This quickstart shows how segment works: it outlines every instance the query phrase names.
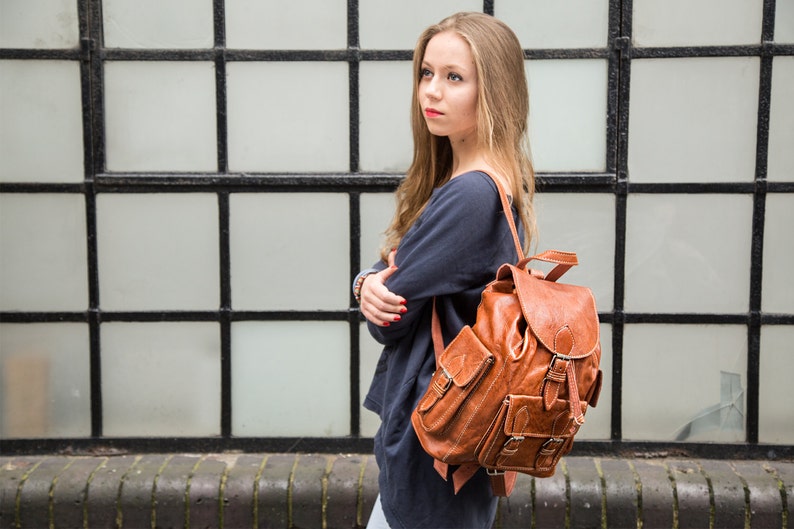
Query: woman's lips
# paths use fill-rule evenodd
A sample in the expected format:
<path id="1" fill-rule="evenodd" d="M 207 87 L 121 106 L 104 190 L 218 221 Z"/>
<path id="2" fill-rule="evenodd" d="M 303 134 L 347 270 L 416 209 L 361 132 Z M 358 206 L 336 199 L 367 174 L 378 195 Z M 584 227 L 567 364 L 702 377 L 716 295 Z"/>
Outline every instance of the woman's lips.
<path id="1" fill-rule="evenodd" d="M 427 108 L 426 110 L 425 108 L 425 113 L 426 117 L 430 118 L 434 118 L 443 115 L 443 113 L 435 109 L 431 108 Z"/>

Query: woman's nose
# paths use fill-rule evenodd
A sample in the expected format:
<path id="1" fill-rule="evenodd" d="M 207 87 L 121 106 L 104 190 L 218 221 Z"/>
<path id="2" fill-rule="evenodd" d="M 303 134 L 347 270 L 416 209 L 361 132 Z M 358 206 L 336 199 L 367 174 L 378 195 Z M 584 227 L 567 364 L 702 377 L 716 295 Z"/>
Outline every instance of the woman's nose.
<path id="1" fill-rule="evenodd" d="M 440 98 L 440 88 L 435 78 L 429 80 L 425 86 L 425 94 L 429 97 L 436 100 Z"/>

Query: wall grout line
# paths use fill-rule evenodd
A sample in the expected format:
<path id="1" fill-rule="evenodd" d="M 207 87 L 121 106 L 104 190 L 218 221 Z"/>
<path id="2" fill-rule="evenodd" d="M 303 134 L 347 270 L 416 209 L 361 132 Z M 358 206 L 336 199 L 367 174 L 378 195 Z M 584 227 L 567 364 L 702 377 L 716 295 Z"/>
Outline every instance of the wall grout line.
<path id="1" fill-rule="evenodd" d="M 300 459 L 300 455 L 296 454 L 292 468 L 289 475 L 287 493 L 287 501 L 288 527 L 291 528 L 293 527 L 293 507 L 294 481 L 295 473 L 299 463 Z"/>
<path id="2" fill-rule="evenodd" d="M 677 485 L 676 480 L 674 474 L 674 470 L 666 462 L 664 466 L 668 474 L 668 478 L 670 482 L 672 487 L 673 497 L 673 529 L 679 529 L 679 509 L 678 496 Z"/>
<path id="3" fill-rule="evenodd" d="M 102 461 L 89 475 L 86 481 L 83 493 L 83 529 L 89 529 L 88 517 L 89 517 L 88 507 L 89 493 L 89 489 L 92 482 L 95 476 L 98 471 L 105 467 L 109 460 L 109 457 L 104 457 Z"/>
<path id="4" fill-rule="evenodd" d="M 357 486 L 356 503 L 356 520 L 357 526 L 364 526 L 363 513 L 363 491 L 364 477 L 367 464 L 369 461 L 369 457 L 365 456 L 362 459 L 359 469 L 359 473 Z"/>
<path id="5" fill-rule="evenodd" d="M 572 495 L 571 490 L 570 477 L 567 465 L 564 459 L 560 459 L 559 464 L 564 476 L 565 482 L 565 508 L 564 527 L 567 529 L 571 529 L 571 497 Z"/>
<path id="6" fill-rule="evenodd" d="M 252 503 L 253 517 L 253 528 L 256 529 L 258 525 L 259 506 L 258 502 L 259 494 L 259 483 L 263 474 L 270 456 L 265 454 L 254 478 Z"/>
<path id="7" fill-rule="evenodd" d="M 119 485 L 117 490 L 116 505 L 116 526 L 118 529 L 122 529 L 123 525 L 123 516 L 121 500 L 125 480 L 129 474 L 141 460 L 144 457 L 141 455 L 137 455 L 130 467 L 124 472 L 119 481 Z"/>
<path id="8" fill-rule="evenodd" d="M 749 485 L 745 478 L 738 472 L 733 462 L 728 462 L 729 466 L 733 472 L 740 480 L 742 484 L 745 498 L 744 513 L 744 525 L 745 529 L 751 529 L 751 493 Z"/>
<path id="9" fill-rule="evenodd" d="M 788 516 L 789 512 L 788 505 L 788 496 L 785 484 L 774 467 L 764 464 L 764 470 L 775 478 L 778 484 L 778 488 L 780 493 L 782 506 L 781 521 L 783 529 L 787 529 L 788 525 Z"/>
<path id="10" fill-rule="evenodd" d="M 707 485 L 708 489 L 709 501 L 709 529 L 715 529 L 716 511 L 716 503 L 714 490 L 712 481 L 710 477 L 703 467 L 699 462 L 695 462 L 698 468 L 701 475 L 705 478 Z"/>
<path id="11" fill-rule="evenodd" d="M 642 500 L 643 496 L 642 491 L 642 482 L 639 474 L 636 470 L 636 467 L 631 459 L 627 459 L 627 463 L 633 474 L 635 483 L 637 506 L 637 529 L 643 529 L 643 507 Z"/>
<path id="12" fill-rule="evenodd" d="M 224 525 L 224 514 L 226 485 L 228 478 L 229 467 L 229 463 L 224 462 L 224 469 L 221 474 L 219 486 L 219 496 L 218 500 L 219 520 L 219 528 L 223 529 Z"/>
<path id="13" fill-rule="evenodd" d="M 191 483 L 194 476 L 196 472 L 206 456 L 207 455 L 202 455 L 194 465 L 189 474 L 186 484 L 184 497 L 185 519 L 185 529 L 190 529 L 190 493 Z"/>
<path id="14" fill-rule="evenodd" d="M 22 476 L 18 485 L 15 501 L 15 513 L 14 517 L 15 521 L 14 524 L 17 529 L 21 528 L 21 504 L 22 490 L 25 483 L 31 474 L 42 464 L 45 459 L 42 459 L 35 464 L 31 469 Z"/>
<path id="15" fill-rule="evenodd" d="M 323 475 L 321 479 L 321 525 L 322 529 L 327 529 L 327 513 L 328 491 L 328 487 L 329 477 L 332 472 L 336 459 L 332 456 L 326 454 L 326 467 Z"/>
<path id="16" fill-rule="evenodd" d="M 54 510 L 54 497 L 55 487 L 57 484 L 59 477 L 75 463 L 77 459 L 73 458 L 68 461 L 68 462 L 53 478 L 48 493 L 48 521 L 49 529 L 55 529 Z"/>
<path id="17" fill-rule="evenodd" d="M 600 458 L 594 458 L 593 462 L 597 471 L 599 478 L 599 482 L 601 489 L 601 523 L 602 529 L 609 529 L 607 517 L 607 499 L 606 482 L 602 467 Z"/>
<path id="18" fill-rule="evenodd" d="M 174 454 L 171 454 L 166 457 L 164 461 L 158 469 L 153 479 L 151 494 L 151 502 L 150 500 L 151 510 L 150 516 L 151 522 L 151 529 L 156 529 L 156 494 L 159 478 L 163 471 L 173 458 Z"/>

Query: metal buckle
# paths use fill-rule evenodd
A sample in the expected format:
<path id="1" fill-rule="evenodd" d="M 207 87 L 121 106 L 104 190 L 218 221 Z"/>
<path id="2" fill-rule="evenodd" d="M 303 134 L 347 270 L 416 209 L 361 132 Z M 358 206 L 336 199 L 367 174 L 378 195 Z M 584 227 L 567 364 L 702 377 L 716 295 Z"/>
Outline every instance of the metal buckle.
<path id="1" fill-rule="evenodd" d="M 504 475 L 506 471 L 502 471 L 494 469 L 486 469 L 488 475 L 491 476 L 495 476 Z"/>
<path id="2" fill-rule="evenodd" d="M 513 448 L 507 448 L 513 443 L 520 444 L 526 438 L 523 436 L 512 436 L 503 444 L 502 451 L 508 450 L 512 453 L 518 450 L 517 446 Z"/>
<path id="3" fill-rule="evenodd" d="M 447 379 L 447 382 L 444 388 L 444 392 L 445 391 L 450 387 L 453 382 L 453 378 L 446 369 L 442 366 L 441 367 L 442 371 L 444 375 Z"/>
<path id="4" fill-rule="evenodd" d="M 440 381 L 436 380 L 433 384 L 440 395 L 444 395 L 448 389 L 449 389 L 453 382 L 453 378 L 443 366 L 440 366 L 442 373 L 447 380 L 443 388 L 438 382 Z"/>
<path id="5" fill-rule="evenodd" d="M 550 438 L 541 446 L 544 448 L 553 443 L 559 444 L 560 443 L 564 442 L 564 439 L 560 438 Z"/>

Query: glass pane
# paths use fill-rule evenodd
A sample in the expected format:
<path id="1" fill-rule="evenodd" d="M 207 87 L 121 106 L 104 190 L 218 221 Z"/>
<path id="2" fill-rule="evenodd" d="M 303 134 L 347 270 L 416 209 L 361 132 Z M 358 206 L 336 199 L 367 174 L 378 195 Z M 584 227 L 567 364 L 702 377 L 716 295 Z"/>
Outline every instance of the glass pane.
<path id="1" fill-rule="evenodd" d="M 622 397 L 623 406 L 623 433 L 625 439 L 640 440 L 703 442 L 741 442 L 745 440 L 745 416 L 747 348 L 746 327 L 737 325 L 692 325 L 635 324 L 624 327 Z"/>
<path id="2" fill-rule="evenodd" d="M 627 211 L 625 282 L 625 309 L 632 312 L 663 312 L 742 313 L 747 311 L 750 291 L 749 280 L 752 214 L 752 197 L 739 195 L 635 195 L 628 196 Z"/>
<path id="3" fill-rule="evenodd" d="M 361 419 L 361 435 L 364 437 L 374 437 L 381 423 L 379 416 L 363 407 L 363 403 L 369 389 L 383 346 L 374 340 L 370 334 L 365 323 L 360 324 L 360 366 L 359 377 L 360 399 L 362 406 L 360 415 Z"/>
<path id="4" fill-rule="evenodd" d="M 763 326 L 761 334 L 760 384 L 759 393 L 759 443 L 794 444 L 794 410 L 791 405 L 790 389 L 791 385 L 791 374 L 794 370 L 794 326 Z"/>
<path id="5" fill-rule="evenodd" d="M 392 219 L 395 209 L 395 199 L 393 193 L 367 193 L 361 195 L 360 204 L 361 219 L 360 260 L 361 268 L 367 268 L 380 259 L 380 250 L 385 240 L 384 234 Z"/>
<path id="6" fill-rule="evenodd" d="M 545 0 L 499 0 L 495 3 L 495 16 L 503 20 L 516 32 L 523 48 L 582 48 L 603 47 L 607 46 L 609 1 L 605 0 L 568 0 L 564 2 L 549 2 Z"/>
<path id="7" fill-rule="evenodd" d="M 397 49 L 412 50 L 419 36 L 425 28 L 456 12 L 463 11 L 482 11 L 483 5 L 482 0 L 435 0 L 428 2 L 421 0 L 404 0 L 397 2 L 390 0 L 361 0 L 359 4 L 360 44 L 363 49 Z"/>
<path id="8" fill-rule="evenodd" d="M 232 324 L 232 370 L 233 434 L 239 436 L 344 436 L 350 434 L 350 395 L 349 328 L 346 322 L 241 322 Z"/>
<path id="9" fill-rule="evenodd" d="M 774 57 L 773 62 L 771 98 L 770 104 L 767 178 L 771 181 L 794 181 L 794 149 L 790 146 L 794 145 L 794 99 L 792 95 L 794 91 L 794 57 Z M 792 26 L 794 26 L 794 11 L 792 13 Z M 794 0 L 788 3 L 794 5 Z"/>
<path id="10" fill-rule="evenodd" d="M 91 435 L 91 405 L 89 363 L 89 339 L 87 326 L 83 324 L 58 323 L 44 324 L 0 324 L 0 399 L 2 406 L 0 417 L 0 430 L 3 438 L 86 437 Z"/>
<path id="11" fill-rule="evenodd" d="M 84 154 L 79 63 L 64 61 L 0 60 L 0 157 L 0 182 L 81 182 L 84 177 L 83 160 Z"/>
<path id="12" fill-rule="evenodd" d="M 236 310 L 341 310 L 348 307 L 350 292 L 349 247 L 349 217 L 348 194 L 297 193 L 237 194 L 231 196 L 230 228 L 232 303 Z"/>
<path id="13" fill-rule="evenodd" d="M 759 72 L 758 58 L 742 57 L 738 58 L 698 58 L 633 60 L 631 74 L 630 121 L 628 163 L 631 182 L 751 182 L 755 173 Z"/>
<path id="14" fill-rule="evenodd" d="M 105 46 L 112 48 L 212 48 L 214 43 L 213 16 L 213 0 L 136 0 L 132 2 L 125 0 L 103 0 L 102 6 Z"/>
<path id="15" fill-rule="evenodd" d="M 13 311 L 85 311 L 88 303 L 85 203 L 82 195 L 54 194 L 17 194 L 5 193 L 0 195 L 0 290 L 0 310 Z"/>
<path id="16" fill-rule="evenodd" d="M 105 436 L 210 436 L 220 434 L 220 331 L 216 323 L 171 322 L 153 323 L 105 323 L 101 327 L 102 361 L 103 428 Z"/>
<path id="17" fill-rule="evenodd" d="M 359 104 L 360 118 L 360 167 L 361 171 L 404 173 L 410 165 L 413 154 L 413 141 L 410 122 L 410 113 L 412 89 L 412 63 L 408 61 L 390 62 L 362 62 L 360 66 L 360 100 Z"/>
<path id="18" fill-rule="evenodd" d="M 602 351 L 600 367 L 603 373 L 602 386 L 599 399 L 596 407 L 587 409 L 585 424 L 576 436 L 576 440 L 587 439 L 593 440 L 600 439 L 611 439 L 611 412 L 612 402 L 611 398 L 612 386 L 612 330 L 611 325 L 603 324 L 600 327 L 600 340 Z"/>
<path id="19" fill-rule="evenodd" d="M 78 3 L 73 0 L 38 0 L 34 2 L 27 0 L 1 0 L 0 5 L 0 48 L 77 48 L 79 43 L 79 32 L 77 7 Z"/>
<path id="20" fill-rule="evenodd" d="M 347 2 L 343 0 L 291 0 L 287 2 L 263 2 L 259 0 L 225 0 L 227 46 L 231 48 L 250 49 L 344 49 L 347 45 Z"/>
<path id="21" fill-rule="evenodd" d="M 112 171 L 215 171 L 217 167 L 217 144 L 215 110 L 215 90 L 214 65 L 210 62 L 106 62 L 105 67 L 105 95 L 107 168 Z"/>
<path id="22" fill-rule="evenodd" d="M 229 163 L 234 171 L 300 172 L 307 171 L 347 171 L 349 167 L 349 85 L 347 64 L 339 62 L 309 62 L 295 63 L 272 62 L 268 63 L 231 63 L 227 65 L 227 96 Z"/>
<path id="23" fill-rule="evenodd" d="M 607 60 L 537 60 L 527 62 L 530 97 L 530 133 L 533 162 L 537 171 L 605 171 L 606 164 Z"/>
<path id="24" fill-rule="evenodd" d="M 794 194 L 788 193 L 766 195 L 764 233 L 762 291 L 762 310 L 767 313 L 794 313 L 794 269 L 791 264 L 794 260 L 794 198 Z"/>
<path id="25" fill-rule="evenodd" d="M 633 40 L 637 46 L 680 46 L 695 45 L 700 46 L 742 44 L 760 44 L 761 36 L 763 1 L 749 2 L 745 0 L 699 0 L 695 2 L 688 0 L 635 0 L 633 4 Z"/>
<path id="26" fill-rule="evenodd" d="M 599 312 L 612 310 L 614 291 L 615 209 L 614 195 L 560 193 L 537 193 L 535 201 L 539 235 L 535 245 L 538 252 L 552 249 L 576 252 L 580 265 L 566 272 L 560 282 L 583 285 L 593 289 Z M 529 266 L 536 266 L 533 261 Z"/>
<path id="27" fill-rule="evenodd" d="M 794 43 L 794 0 L 777 0 L 775 4 L 775 19 L 774 40 L 778 43 Z"/>
<path id="28" fill-rule="evenodd" d="M 104 310 L 203 310 L 217 309 L 219 302 L 219 257 L 217 197 L 210 194 L 164 194 L 100 194 L 97 198 L 97 236 L 101 303 Z"/>

